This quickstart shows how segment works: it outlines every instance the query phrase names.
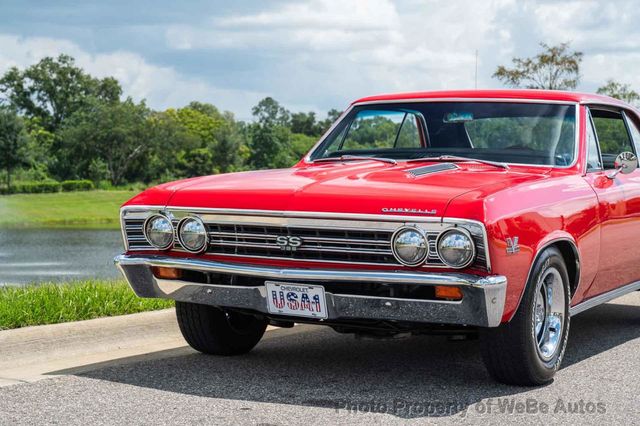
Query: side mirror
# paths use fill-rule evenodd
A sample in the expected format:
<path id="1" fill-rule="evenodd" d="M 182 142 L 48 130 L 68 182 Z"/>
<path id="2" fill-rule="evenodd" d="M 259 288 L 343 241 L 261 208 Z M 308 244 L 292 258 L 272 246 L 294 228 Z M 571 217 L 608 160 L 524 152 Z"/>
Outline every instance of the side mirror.
<path id="1" fill-rule="evenodd" d="M 614 165 L 615 169 L 613 173 L 606 176 L 610 179 L 613 179 L 618 173 L 627 174 L 631 173 L 638 168 L 638 162 L 637 158 L 633 153 L 629 152 L 623 152 L 617 156 Z"/>

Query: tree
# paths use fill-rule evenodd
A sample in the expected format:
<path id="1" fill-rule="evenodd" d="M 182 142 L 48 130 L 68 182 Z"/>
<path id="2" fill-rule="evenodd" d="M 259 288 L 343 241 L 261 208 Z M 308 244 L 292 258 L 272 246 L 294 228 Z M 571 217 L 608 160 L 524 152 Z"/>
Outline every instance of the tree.
<path id="1" fill-rule="evenodd" d="M 182 162 L 188 177 L 200 174 L 222 173 L 236 170 L 239 164 L 239 147 L 243 141 L 233 114 L 228 112 L 222 113 L 213 105 L 199 102 L 192 102 L 187 107 L 176 110 L 167 110 L 167 114 L 174 116 L 176 120 L 184 126 L 188 133 L 199 141 L 194 149 L 198 152 L 191 153 L 183 152 L 182 157 L 196 160 L 197 155 L 203 155 L 207 149 L 211 153 L 197 160 L 200 164 L 197 172 L 192 168 L 187 166 L 187 162 Z"/>
<path id="2" fill-rule="evenodd" d="M 270 96 L 261 100 L 252 110 L 253 114 L 257 121 L 250 126 L 248 134 L 248 146 L 250 150 L 249 164 L 250 168 L 259 169 L 289 167 L 295 162 L 291 150 L 290 113 Z"/>
<path id="3" fill-rule="evenodd" d="M 243 159 L 244 153 L 247 149 L 246 143 L 242 129 L 243 124 L 236 121 L 234 116 L 230 111 L 223 114 L 224 119 L 223 124 L 216 132 L 216 138 L 218 142 L 217 148 L 215 152 L 215 161 L 219 169 L 222 173 L 240 170 Z"/>
<path id="4" fill-rule="evenodd" d="M 313 112 L 303 113 L 305 112 L 291 113 L 290 126 L 292 133 L 303 134 L 309 136 L 319 136 L 321 130 L 316 120 L 315 113 Z"/>
<path id="5" fill-rule="evenodd" d="M 90 107 L 79 111 L 71 117 L 61 132 L 60 138 L 59 155 L 62 160 L 60 165 L 59 175 L 64 178 L 73 177 L 88 177 L 90 164 L 95 160 L 100 160 L 106 165 L 111 183 L 117 185 L 123 183 L 125 177 L 139 158 L 143 157 L 153 150 L 153 139 L 148 125 L 149 109 L 142 103 L 136 104 L 130 98 L 122 102 L 108 102 L 94 101 Z"/>
<path id="6" fill-rule="evenodd" d="M 507 85 L 515 88 L 524 87 L 531 89 L 571 90 L 576 88 L 580 78 L 580 65 L 583 56 L 583 52 L 570 51 L 570 43 L 566 42 L 556 46 L 550 46 L 544 43 L 539 43 L 544 51 L 531 58 L 512 58 L 513 68 L 509 69 L 502 65 L 498 67 L 493 76 Z"/>
<path id="7" fill-rule="evenodd" d="M 12 106 L 20 113 L 32 118 L 38 118 L 45 129 L 51 132 L 57 131 L 65 120 L 82 108 L 92 99 L 96 99 L 107 102 L 118 102 L 123 91 L 116 79 L 109 77 L 102 79 L 94 78 L 75 65 L 75 60 L 67 55 L 60 55 L 56 58 L 46 57 L 37 63 L 23 70 L 13 67 L 8 70 L 0 80 L 0 94 L 5 98 L 5 102 Z"/>
<path id="8" fill-rule="evenodd" d="M 295 159 L 292 156 L 292 152 L 290 144 L 290 138 L 291 134 L 288 128 L 283 126 L 273 126 L 257 123 L 253 123 L 250 134 L 250 145 L 251 155 L 249 160 L 249 164 L 252 169 L 265 169 L 289 167 L 295 163 Z"/>
<path id="9" fill-rule="evenodd" d="M 11 189 L 11 182 L 12 172 L 19 167 L 27 164 L 28 158 L 28 139 L 24 124 L 22 119 L 16 115 L 16 113 L 5 108 L 0 108 L 0 154 L 0 166 L 6 173 L 6 182 L 8 193 Z"/>
<path id="10" fill-rule="evenodd" d="M 166 181 L 189 176 L 180 160 L 184 154 L 184 152 L 199 148 L 201 143 L 200 139 L 192 134 L 179 120 L 175 110 L 169 110 L 162 112 L 152 112 L 147 120 L 147 128 L 151 136 L 150 148 L 147 154 L 138 158 L 126 177 L 131 180 L 141 180 L 147 182 L 158 180 Z"/>
<path id="11" fill-rule="evenodd" d="M 285 126 L 286 127 L 290 126 L 290 113 L 275 100 L 269 96 L 260 101 L 252 110 L 252 113 L 261 124 Z"/>
<path id="12" fill-rule="evenodd" d="M 640 99 L 640 94 L 639 94 L 631 88 L 629 84 L 624 84 L 617 82 L 612 79 L 609 79 L 604 86 L 597 89 L 598 94 L 606 95 L 621 100 L 630 104 L 636 104 Z"/>
<path id="13" fill-rule="evenodd" d="M 327 112 L 327 118 L 319 122 L 318 125 L 320 131 L 320 135 L 324 134 L 342 114 L 342 112 L 336 109 L 332 109 Z"/>
<path id="14" fill-rule="evenodd" d="M 305 154 L 307 154 L 317 141 L 318 139 L 313 136 L 308 136 L 304 134 L 298 133 L 293 133 L 291 136 L 290 143 L 293 157 L 298 160 L 303 158 Z"/>

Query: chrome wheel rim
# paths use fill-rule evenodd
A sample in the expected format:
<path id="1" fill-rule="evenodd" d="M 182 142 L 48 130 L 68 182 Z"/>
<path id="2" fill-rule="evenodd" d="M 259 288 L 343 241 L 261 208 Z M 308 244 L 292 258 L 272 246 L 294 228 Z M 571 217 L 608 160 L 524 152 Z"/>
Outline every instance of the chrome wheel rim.
<path id="1" fill-rule="evenodd" d="M 551 360 L 556 354 L 561 345 L 564 324 L 565 312 L 565 293 L 564 286 L 560 272 L 555 267 L 550 267 L 544 271 L 537 283 L 532 316 L 533 324 L 533 332 L 536 344 L 538 354 L 542 360 L 547 361 Z"/>

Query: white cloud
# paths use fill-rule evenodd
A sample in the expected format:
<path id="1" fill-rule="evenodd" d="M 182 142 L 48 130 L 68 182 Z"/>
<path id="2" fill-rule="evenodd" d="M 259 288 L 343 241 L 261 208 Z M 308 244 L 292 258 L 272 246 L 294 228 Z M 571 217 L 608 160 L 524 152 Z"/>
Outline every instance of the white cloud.
<path id="1" fill-rule="evenodd" d="M 62 38 L 0 36 L 0 71 L 11 65 L 27 66 L 44 56 L 65 52 L 75 56 L 81 66 L 97 76 L 115 75 L 122 83 L 126 93 L 137 99 L 146 98 L 152 107 L 179 106 L 193 99 L 202 100 L 233 111 L 244 119 L 250 118 L 250 108 L 263 96 L 272 96 L 292 110 L 314 110 L 321 113 L 332 107 L 341 108 L 355 98 L 381 92 L 468 88 L 474 87 L 475 51 L 479 51 L 478 84 L 479 88 L 500 87 L 501 83 L 491 77 L 497 65 L 510 64 L 512 56 L 527 57 L 537 53 L 540 40 L 552 44 L 572 40 L 573 47 L 584 52 L 582 90 L 594 90 L 610 77 L 640 88 L 640 25 L 640 10 L 636 6 L 637 0 L 598 1 L 594 0 L 398 0 L 281 0 L 277 2 L 255 2 L 253 7 L 226 4 L 224 16 L 218 13 L 208 16 L 200 10 L 184 15 L 174 25 L 164 20 L 141 26 L 135 20 L 127 27 L 136 39 L 137 52 L 116 46 L 105 53 L 94 53 Z M 153 55 L 168 63 L 180 63 L 179 69 L 150 62 L 142 45 L 153 39 Z M 85 45 L 106 45 L 89 39 Z M 209 10 L 222 10 L 212 5 Z M 164 45 L 155 42 L 164 38 Z"/>
<path id="2" fill-rule="evenodd" d="M 501 0 L 486 2 L 469 2 L 453 1 L 446 4 L 435 0 L 406 2 L 399 5 L 387 0 L 348 1 L 340 0 L 309 0 L 302 2 L 281 4 L 275 8 L 252 14 L 210 18 L 205 26 L 171 25 L 166 32 L 167 46 L 181 50 L 215 50 L 224 56 L 225 51 L 244 52 L 264 58 L 275 58 L 273 68 L 262 83 L 285 104 L 300 103 L 302 97 L 313 97 L 323 104 L 331 97 L 334 106 L 343 106 L 355 97 L 381 92 L 474 87 L 475 49 L 495 59 L 496 45 L 510 39 L 509 32 L 496 26 L 494 21 L 504 7 L 514 4 L 515 0 Z M 492 83 L 481 78 L 480 85 Z"/>
<path id="3" fill-rule="evenodd" d="M 13 66 L 24 68 L 35 63 L 46 56 L 56 56 L 63 53 L 70 55 L 75 58 L 77 64 L 92 75 L 101 78 L 113 75 L 121 84 L 125 94 L 138 101 L 146 99 L 148 105 L 157 109 L 182 106 L 193 100 L 211 102 L 222 108 L 246 114 L 239 118 L 247 119 L 249 108 L 265 95 L 261 93 L 220 89 L 203 80 L 182 75 L 170 67 L 156 65 L 148 62 L 140 54 L 124 51 L 115 51 L 107 53 L 91 54 L 69 40 L 35 37 L 22 37 L 0 34 L 0 74 Z"/>
<path id="4" fill-rule="evenodd" d="M 583 82 L 582 86 L 584 90 L 594 90 L 611 77 L 640 89 L 640 74 L 636 71 L 640 66 L 640 11 L 636 0 L 596 1 L 592 0 L 586 1 L 573 0 L 569 2 L 541 4 L 535 10 L 533 23 L 550 43 L 558 43 L 571 40 L 573 48 L 585 52 L 582 66 Z"/>

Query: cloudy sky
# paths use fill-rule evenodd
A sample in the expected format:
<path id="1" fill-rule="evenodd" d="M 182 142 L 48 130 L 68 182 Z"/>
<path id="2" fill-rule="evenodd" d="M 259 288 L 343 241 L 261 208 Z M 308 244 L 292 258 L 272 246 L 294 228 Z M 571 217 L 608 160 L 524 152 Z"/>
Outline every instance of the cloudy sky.
<path id="1" fill-rule="evenodd" d="M 580 90 L 593 91 L 609 77 L 630 84 L 640 90 L 640 9 L 634 0 L 585 1 L 463 0 L 285 0 L 232 2 L 223 0 L 146 1 L 128 0 L 46 1 L 4 0 L 0 1 L 0 73 L 12 66 L 25 67 L 48 55 L 66 53 L 74 56 L 82 67 L 96 76 L 117 76 L 127 94 L 157 109 L 182 106 L 192 100 L 206 101 L 233 112 L 241 119 L 250 119 L 250 107 L 263 97 L 272 96 L 291 109 L 323 112 L 331 108 L 343 108 L 350 100 L 375 93 L 475 87 L 475 51 L 479 51 L 478 88 L 502 87 L 490 77 L 498 64 L 508 64 L 513 56 L 535 55 L 540 40 L 551 44 L 568 41 L 585 54 Z"/>

